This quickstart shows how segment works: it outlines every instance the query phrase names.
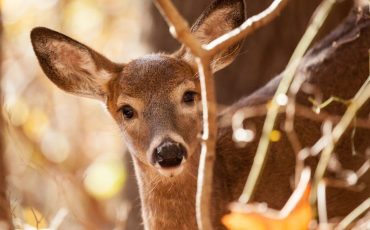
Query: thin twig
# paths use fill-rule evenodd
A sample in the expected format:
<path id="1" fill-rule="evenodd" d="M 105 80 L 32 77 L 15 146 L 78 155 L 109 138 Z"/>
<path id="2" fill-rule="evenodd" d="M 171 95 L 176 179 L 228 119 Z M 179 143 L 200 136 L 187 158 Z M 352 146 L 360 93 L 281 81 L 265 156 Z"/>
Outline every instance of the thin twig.
<path id="1" fill-rule="evenodd" d="M 247 19 L 245 22 L 238 27 L 214 40 L 204 47 L 209 51 L 210 56 L 212 56 L 231 46 L 235 44 L 242 39 L 269 23 L 277 17 L 284 8 L 288 2 L 288 0 L 274 0 L 270 6 L 260 13 Z"/>
<path id="2" fill-rule="evenodd" d="M 324 111 L 320 111 L 320 113 L 315 113 L 312 109 L 300 104 L 296 103 L 295 106 L 295 111 L 294 113 L 295 117 L 299 117 L 314 121 L 319 122 L 329 121 L 335 124 L 339 123 L 342 117 L 343 116 L 328 113 Z M 234 131 L 239 128 L 243 128 L 243 121 L 251 118 L 256 117 L 265 116 L 268 110 L 268 104 L 264 104 L 251 107 L 246 107 L 239 110 L 235 113 L 232 119 L 232 126 Z M 349 127 L 353 127 L 366 129 L 370 129 L 370 119 L 356 118 L 356 122 L 351 123 Z M 280 107 L 278 113 L 281 114 L 286 112 L 285 107 Z M 225 126 L 228 125 L 224 119 L 220 122 Z"/>
<path id="3" fill-rule="evenodd" d="M 315 192 L 319 183 L 324 175 L 332 153 L 336 144 L 349 126 L 354 118 L 357 112 L 361 107 L 368 99 L 370 96 L 370 76 L 355 96 L 350 105 L 343 116 L 341 120 L 334 128 L 329 140 L 321 155 L 314 177 L 313 186 L 311 196 L 311 204 L 315 204 L 317 196 Z"/>
<path id="4" fill-rule="evenodd" d="M 293 123 L 295 117 L 305 118 L 309 120 L 320 122 L 330 121 L 331 123 L 336 124 L 340 122 L 342 116 L 331 114 L 321 110 L 319 113 L 314 112 L 312 109 L 294 102 L 294 100 L 288 103 L 287 107 L 289 106 L 295 110 L 290 112 L 288 108 L 281 107 L 278 111 L 280 114 L 285 112 L 287 117 L 285 124 L 285 131 L 291 144 L 297 146 L 293 146 L 296 156 L 295 185 L 297 185 L 301 171 L 304 167 L 302 156 L 300 153 L 302 148 L 297 135 L 294 129 Z M 235 112 L 232 118 L 233 139 L 238 142 L 249 142 L 253 140 L 252 136 L 247 141 L 236 136 L 236 135 L 240 129 L 244 132 L 249 130 L 244 130 L 243 122 L 247 119 L 255 117 L 265 116 L 267 112 L 268 104 L 262 104 L 255 106 L 249 107 L 245 107 Z M 366 119 L 356 118 L 356 122 L 351 122 L 350 127 L 370 129 L 370 120 Z M 226 119 L 219 122 L 224 125 L 222 126 L 227 126 L 230 119 L 227 115 Z M 288 120 L 290 124 L 286 124 Z M 288 117 L 289 114 L 292 117 Z M 286 126 L 291 126 L 289 128 Z"/>
<path id="5" fill-rule="evenodd" d="M 59 209 L 57 213 L 51 221 L 50 225 L 50 229 L 58 229 L 59 227 L 62 223 L 68 214 L 69 212 L 69 210 L 65 208 L 60 208 L 62 209 Z"/>
<path id="6" fill-rule="evenodd" d="M 335 229 L 340 230 L 347 229 L 348 226 L 357 218 L 362 214 L 366 212 L 370 207 L 370 198 L 369 198 L 366 200 L 357 207 L 340 222 Z"/>
<path id="7" fill-rule="evenodd" d="M 215 158 L 215 153 L 217 130 L 217 109 L 215 101 L 216 101 L 214 89 L 214 83 L 209 60 L 197 58 L 198 70 L 200 79 L 203 114 L 203 126 L 202 145 L 199 164 L 198 175 L 196 201 L 196 210 L 198 226 L 201 230 L 211 229 L 212 224 L 210 220 L 210 210 L 213 176 L 213 166 Z"/>
<path id="8" fill-rule="evenodd" d="M 35 212 L 33 208 L 31 208 L 31 211 L 34 217 L 34 218 L 36 225 L 36 229 L 39 229 L 39 226 L 42 220 L 43 220 L 43 216 L 41 216 L 41 219 L 38 219 L 38 217 Z"/>
<path id="9" fill-rule="evenodd" d="M 319 182 L 317 193 L 319 202 L 318 207 L 319 220 L 320 226 L 324 226 L 324 229 L 328 222 L 327 214 L 326 199 L 326 184 L 324 180 L 323 180 Z"/>
<path id="10" fill-rule="evenodd" d="M 155 0 L 156 5 L 169 24 L 172 35 L 187 47 L 192 52 L 196 59 L 201 87 L 201 92 L 203 115 L 203 130 L 200 159 L 198 173 L 196 200 L 196 215 L 198 227 L 201 230 L 208 230 L 212 229 L 212 223 L 210 217 L 210 210 L 213 176 L 213 165 L 215 157 L 215 150 L 217 131 L 217 112 L 212 71 L 210 68 L 210 59 L 205 55 L 206 51 L 201 47 L 201 43 L 191 34 L 188 24 L 182 17 L 176 9 L 170 0 Z"/>
<path id="11" fill-rule="evenodd" d="M 274 127 L 275 121 L 280 107 L 278 103 L 276 103 L 276 98 L 280 95 L 286 95 L 287 92 L 294 77 L 295 73 L 300 61 L 320 28 L 327 17 L 335 2 L 335 0 L 324 0 L 319 6 L 312 17 L 312 21 L 306 31 L 296 48 L 285 70 L 282 74 L 282 79 L 274 96 L 270 107 L 267 113 L 266 119 L 263 128 L 263 132 L 257 150 L 250 173 L 247 180 L 245 187 L 239 201 L 245 203 L 251 199 L 257 183 L 263 168 L 269 145 L 269 136 Z"/>
<path id="12" fill-rule="evenodd" d="M 198 57 L 202 57 L 206 51 L 202 47 L 201 43 L 192 35 L 190 28 L 187 22 L 181 15 L 173 4 L 171 0 L 155 0 L 156 7 L 157 7 L 162 15 L 166 20 L 169 26 L 172 36 L 187 47 L 192 53 L 194 55 Z"/>

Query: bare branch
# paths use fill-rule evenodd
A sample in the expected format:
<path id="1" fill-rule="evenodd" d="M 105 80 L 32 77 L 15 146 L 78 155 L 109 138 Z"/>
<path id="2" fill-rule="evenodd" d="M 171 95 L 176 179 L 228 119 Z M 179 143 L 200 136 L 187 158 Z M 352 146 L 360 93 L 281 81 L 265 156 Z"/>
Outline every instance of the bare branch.
<path id="1" fill-rule="evenodd" d="M 251 199 L 257 183 L 263 168 L 269 145 L 269 136 L 274 127 L 276 118 L 279 110 L 280 105 L 276 102 L 276 98 L 280 95 L 286 95 L 287 92 L 294 77 L 300 61 L 320 28 L 327 17 L 335 1 L 333 0 L 324 0 L 319 6 L 313 15 L 312 20 L 305 33 L 296 48 L 285 70 L 282 74 L 283 77 L 275 94 L 272 101 L 271 106 L 268 111 L 263 128 L 263 132 L 257 150 L 249 176 L 243 192 L 239 200 L 241 202 L 247 203 Z"/>
<path id="2" fill-rule="evenodd" d="M 339 123 L 342 117 L 342 116 L 331 114 L 324 111 L 320 111 L 320 113 L 316 113 L 311 109 L 307 107 L 297 103 L 295 105 L 295 116 L 305 118 L 314 121 L 321 122 L 325 121 L 329 121 L 335 124 Z M 250 107 L 246 107 L 237 111 L 234 116 L 232 120 L 232 124 L 234 131 L 239 128 L 243 128 L 242 124 L 243 120 L 248 119 L 255 117 L 265 116 L 268 110 L 268 105 L 266 104 Z M 366 119 L 356 118 L 356 122 L 351 123 L 349 127 L 355 127 L 367 129 L 370 129 L 370 120 Z M 285 108 L 280 106 L 278 113 L 280 114 L 285 112 Z M 224 126 L 227 121 L 221 121 L 222 123 L 225 122 Z"/>
<path id="3" fill-rule="evenodd" d="M 326 197 L 326 185 L 324 180 L 323 180 L 318 184 L 317 197 L 318 195 L 318 200 L 320 201 L 318 205 L 318 213 L 320 226 L 324 226 L 324 229 L 327 224 L 328 224 L 327 209 L 326 202 L 327 204 Z"/>
<path id="4" fill-rule="evenodd" d="M 170 31 L 173 37 L 183 44 L 188 48 L 189 48 L 193 55 L 200 57 L 204 55 L 206 51 L 202 47 L 201 43 L 192 35 L 188 24 L 186 20 L 182 17 L 176 8 L 173 4 L 171 0 L 155 0 L 156 7 L 157 7 L 163 16 L 166 20 L 170 28 Z"/>
<path id="5" fill-rule="evenodd" d="M 348 215 L 337 225 L 336 229 L 340 230 L 345 229 L 347 229 L 350 224 L 357 218 L 362 214 L 366 212 L 370 207 L 370 198 L 369 198 L 363 202 Z"/>
<path id="6" fill-rule="evenodd" d="M 208 53 L 212 56 L 233 45 L 257 30 L 258 29 L 266 25 L 276 18 L 284 8 L 288 2 L 288 0 L 274 0 L 270 6 L 266 9 L 260 13 L 248 19 L 241 25 L 233 30 L 214 40 L 204 47 L 210 52 Z"/>
<path id="7" fill-rule="evenodd" d="M 210 68 L 210 63 L 208 59 L 204 60 L 204 59 L 197 58 L 198 68 L 201 86 L 201 90 L 203 114 L 203 127 L 202 144 L 198 173 L 198 178 L 196 200 L 196 210 L 198 227 L 202 230 L 212 229 L 212 223 L 210 220 L 210 208 L 212 191 L 213 175 L 213 166 L 215 158 L 215 153 L 217 130 L 217 110 L 214 86 L 213 75 Z"/>
<path id="8" fill-rule="evenodd" d="M 167 21 L 170 26 L 170 30 L 173 36 L 185 45 L 196 57 L 200 81 L 203 113 L 203 130 L 200 159 L 198 171 L 198 175 L 196 201 L 196 205 L 197 223 L 200 230 L 212 229 L 212 223 L 210 219 L 210 202 L 212 190 L 213 171 L 213 167 L 215 156 L 215 150 L 217 131 L 217 112 L 214 88 L 213 75 L 210 66 L 210 59 L 203 54 L 207 51 L 202 48 L 200 43 L 191 33 L 187 23 L 178 12 L 170 0 L 157 0 L 156 4 Z"/>
<path id="9" fill-rule="evenodd" d="M 368 99 L 370 96 L 370 76 L 355 96 L 347 110 L 343 116 L 340 122 L 334 127 L 333 131 L 330 136 L 330 139 L 323 151 L 320 158 L 314 177 L 312 194 L 311 195 L 311 203 L 315 203 L 317 197 L 315 192 L 317 188 L 319 183 L 324 175 L 332 153 L 336 144 L 344 133 L 354 118 L 357 112 L 361 107 Z"/>

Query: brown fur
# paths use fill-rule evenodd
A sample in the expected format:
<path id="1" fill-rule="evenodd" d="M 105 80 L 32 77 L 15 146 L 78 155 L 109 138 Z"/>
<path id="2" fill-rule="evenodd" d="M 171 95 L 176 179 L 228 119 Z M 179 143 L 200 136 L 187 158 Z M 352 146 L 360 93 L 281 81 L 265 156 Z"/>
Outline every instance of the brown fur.
<path id="1" fill-rule="evenodd" d="M 100 54 L 72 39 L 60 33 L 44 28 L 34 28 L 31 33 L 31 40 L 36 54 L 40 62 L 43 70 L 49 78 L 52 81 L 59 87 L 64 90 L 81 96 L 91 97 L 103 100 L 104 95 L 106 90 L 104 86 L 114 75 L 122 70 L 122 65 L 120 65 L 113 63 Z"/>
<path id="2" fill-rule="evenodd" d="M 191 229 L 196 226 L 194 205 L 195 199 L 197 165 L 198 157 L 196 147 L 198 145 L 196 136 L 200 128 L 200 114 L 190 115 L 178 113 L 178 105 L 182 102 L 169 96 L 174 88 L 175 88 L 186 80 L 196 82 L 196 89 L 199 93 L 199 85 L 196 80 L 195 74 L 188 64 L 166 55 L 150 55 L 126 64 L 123 72 L 109 84 L 108 109 L 119 124 L 124 123 L 122 116 L 117 110 L 116 102 L 121 92 L 141 101 L 145 105 L 139 116 L 141 120 L 137 128 L 132 129 L 123 127 L 123 133 L 133 158 L 139 185 L 145 228 L 150 229 Z M 148 149 L 154 137 L 173 131 L 182 136 L 187 144 L 192 147 L 189 152 L 188 164 L 183 173 L 175 178 L 166 178 L 158 174 L 150 163 Z M 194 200 L 184 204 L 183 200 Z"/>
<path id="3" fill-rule="evenodd" d="M 246 13 L 245 12 L 244 2 L 239 0 L 215 0 L 203 13 L 197 20 L 192 27 L 191 30 L 197 39 L 203 44 L 207 44 L 218 37 L 219 37 L 225 33 L 225 31 L 230 31 L 240 25 L 244 22 Z M 237 44 L 216 55 L 213 59 L 211 65 L 213 71 L 215 72 L 222 69 L 230 64 L 234 59 L 241 47 L 242 43 L 237 43 Z M 176 57 L 184 59 L 192 66 L 196 66 L 195 62 L 190 52 L 182 46 L 176 54 Z"/>
<path id="4" fill-rule="evenodd" d="M 108 109 L 120 127 L 133 159 L 140 192 L 145 229 L 197 229 L 195 218 L 195 197 L 197 172 L 200 148 L 197 137 L 201 130 L 200 113 L 197 109 L 199 100 L 193 107 L 181 103 L 182 93 L 189 89 L 199 93 L 199 83 L 191 63 L 184 55 L 187 51 L 183 49 L 172 55 L 159 54 L 146 56 L 123 65 L 113 63 L 89 48 L 59 33 L 43 28 L 38 28 L 32 32 L 32 42 L 37 56 L 43 69 L 48 77 L 61 88 L 69 92 L 105 99 Z M 325 99 L 333 95 L 348 99 L 352 97 L 368 76 L 367 50 L 370 46 L 370 23 L 366 15 L 362 15 L 361 20 L 356 21 L 356 15 L 350 17 L 345 23 L 307 54 L 300 69 L 299 75 L 320 88 Z M 219 128 L 217 143 L 212 202 L 212 218 L 216 229 L 223 229 L 219 219 L 227 212 L 227 204 L 239 197 L 252 164 L 263 123 L 265 117 L 256 117 L 247 121 L 254 126 L 257 133 L 255 140 L 243 148 L 237 148 L 231 138 L 232 131 L 229 125 Z M 291 179 L 294 174 L 295 156 L 285 135 L 280 141 L 271 145 L 265 169 L 255 194 L 254 201 L 267 202 L 272 208 L 281 208 L 292 192 Z M 165 137 L 172 133 L 181 136 L 189 147 L 187 161 L 181 174 L 174 177 L 163 177 L 151 163 L 151 144 L 159 137 Z M 228 31 L 239 24 L 243 10 L 238 1 L 216 1 L 198 21 L 193 32 L 199 37 L 206 37 L 207 29 L 196 30 L 204 25 L 212 26 L 215 20 L 223 31 Z M 328 212 L 331 217 L 345 215 L 370 194 L 369 181 L 369 171 L 360 181 L 366 185 L 364 189 L 356 192 L 342 189 L 328 189 Z M 359 155 L 351 156 L 350 133 L 344 136 L 335 150 L 345 169 L 357 170 L 366 159 L 364 154 L 369 145 L 370 135 L 368 131 L 358 129 L 354 140 Z M 262 89 L 236 103 L 219 115 L 219 121 L 224 120 L 240 108 L 268 102 L 272 97 L 281 78 L 277 77 Z M 301 118 L 296 118 L 296 129 L 303 146 L 311 146 L 321 136 L 320 123 Z M 135 119 L 127 120 L 123 118 L 119 108 L 127 103 L 136 110 Z M 236 6 L 233 24 L 221 17 L 231 17 L 222 13 L 234 11 L 223 11 L 224 6 Z M 71 62 L 59 48 L 55 48 L 55 44 L 71 49 L 75 61 Z M 342 114 L 344 106 L 332 105 L 326 109 L 334 114 Z M 307 101 L 308 96 L 300 92 L 297 99 L 299 103 L 309 105 Z M 98 74 L 102 69 L 109 74 L 109 81 Z M 364 116 L 369 113 L 369 102 L 359 115 Z M 235 56 L 235 52 L 226 53 L 228 64 Z M 307 163 L 314 168 L 318 159 L 310 159 Z M 283 116 L 279 116 L 276 128 L 279 130 Z M 217 64 L 222 68 L 226 62 Z M 333 42 L 337 42 L 338 46 L 332 46 Z M 84 63 L 89 59 L 89 64 Z"/>

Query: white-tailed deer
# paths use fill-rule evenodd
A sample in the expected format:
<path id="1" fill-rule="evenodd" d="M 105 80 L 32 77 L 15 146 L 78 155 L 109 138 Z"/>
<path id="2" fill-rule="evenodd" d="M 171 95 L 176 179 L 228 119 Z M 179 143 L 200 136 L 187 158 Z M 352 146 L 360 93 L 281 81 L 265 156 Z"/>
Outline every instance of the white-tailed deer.
<path id="1" fill-rule="evenodd" d="M 200 149 L 198 136 L 201 131 L 201 112 L 198 108 L 199 99 L 199 82 L 191 53 L 183 48 L 172 54 L 158 54 L 148 55 L 124 64 L 113 63 L 90 48 L 64 35 L 46 28 L 35 28 L 31 34 L 32 44 L 41 66 L 48 78 L 63 90 L 78 95 L 98 99 L 105 103 L 109 111 L 121 129 L 133 159 L 140 191 L 145 229 L 197 229 L 195 214 L 195 200 L 197 172 Z M 326 97 L 333 95 L 347 99 L 352 97 L 367 77 L 367 66 L 367 50 L 362 47 L 370 47 L 370 21 L 365 19 L 355 27 L 342 28 L 344 33 L 333 34 L 305 57 L 325 55 L 326 59 L 313 60 L 301 68 L 308 81 L 318 86 Z M 223 229 L 219 219 L 227 212 L 227 204 L 237 199 L 241 193 L 252 163 L 264 118 L 260 116 L 247 121 L 254 125 L 257 134 L 256 139 L 243 148 L 237 148 L 232 140 L 232 131 L 229 125 L 219 128 L 217 143 L 212 202 L 212 218 L 216 229 Z M 271 144 L 269 157 L 261 180 L 253 200 L 267 202 L 271 208 L 281 208 L 292 192 L 291 179 L 294 174 L 295 156 L 287 138 L 283 135 L 281 141 Z M 228 0 L 217 0 L 205 11 L 192 28 L 194 35 L 204 43 L 208 42 L 240 25 L 244 19 L 244 1 Z M 369 172 L 360 179 L 366 186 L 358 191 L 339 189 L 327 189 L 328 212 L 330 217 L 342 216 L 348 213 L 370 194 L 369 181 L 370 176 Z M 370 133 L 359 128 L 354 139 L 358 155 L 351 156 L 351 135 L 345 136 L 336 149 L 339 160 L 343 163 L 343 168 L 357 170 L 366 160 L 364 153 L 369 146 Z M 220 114 L 219 119 L 223 120 L 240 108 L 266 103 L 271 99 L 279 81 L 279 77 L 252 95 L 241 100 Z M 335 64 L 332 43 L 357 31 L 364 32 L 357 39 L 362 48 L 353 56 L 353 50 L 357 47 L 341 47 L 339 61 L 345 61 L 345 72 L 330 73 L 326 71 Z M 296 128 L 303 146 L 311 146 L 321 136 L 320 122 L 296 117 Z M 225 51 L 213 60 L 212 69 L 216 71 L 228 65 L 236 57 L 239 45 Z M 344 108 L 339 105 L 328 106 L 329 113 L 340 114 Z M 308 105 L 308 96 L 300 92 L 297 99 L 299 103 Z M 318 67 L 324 62 L 328 67 L 322 70 Z M 369 104 L 361 114 L 369 113 Z M 315 159 L 308 163 L 314 168 Z M 346 59 L 346 52 L 352 56 Z M 342 44 L 350 42 L 344 39 Z"/>

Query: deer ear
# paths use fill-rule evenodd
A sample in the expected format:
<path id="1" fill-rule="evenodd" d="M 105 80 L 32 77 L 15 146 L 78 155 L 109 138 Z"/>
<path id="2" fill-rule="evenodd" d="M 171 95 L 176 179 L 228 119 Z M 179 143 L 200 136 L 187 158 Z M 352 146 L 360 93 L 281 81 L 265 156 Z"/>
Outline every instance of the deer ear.
<path id="1" fill-rule="evenodd" d="M 48 78 L 60 88 L 71 93 L 82 96 L 105 100 L 107 93 L 107 83 L 122 70 L 122 65 L 115 64 L 90 48 L 64 35 L 50 29 L 38 27 L 33 29 L 31 33 L 31 39 L 34 50 L 41 66 Z"/>
<path id="2" fill-rule="evenodd" d="M 191 28 L 193 35 L 203 44 L 207 44 L 222 35 L 241 25 L 245 19 L 245 6 L 243 0 L 215 0 L 202 14 Z M 230 47 L 214 57 L 211 65 L 213 72 L 215 72 L 229 65 L 236 57 L 241 47 L 242 41 L 234 46 Z M 195 62 L 193 57 L 189 50 L 182 47 L 175 55 L 184 59 L 193 66 L 195 66 Z"/>

